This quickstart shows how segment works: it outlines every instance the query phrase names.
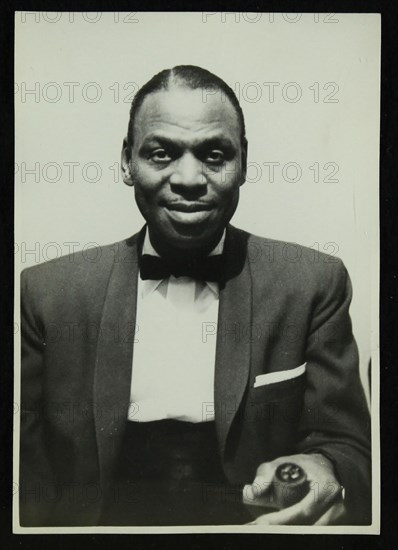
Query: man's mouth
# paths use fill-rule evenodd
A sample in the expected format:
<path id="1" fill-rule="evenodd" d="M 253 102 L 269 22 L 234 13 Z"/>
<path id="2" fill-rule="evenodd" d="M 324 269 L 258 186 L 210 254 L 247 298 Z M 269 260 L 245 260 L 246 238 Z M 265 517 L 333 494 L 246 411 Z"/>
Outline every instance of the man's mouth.
<path id="1" fill-rule="evenodd" d="M 195 201 L 177 201 L 164 204 L 170 218 L 175 222 L 185 224 L 197 224 L 206 221 L 214 208 L 214 203 Z"/>
<path id="2" fill-rule="evenodd" d="M 205 202 L 195 201 L 177 201 L 175 202 L 165 203 L 166 208 L 172 211 L 192 213 L 203 211 L 208 211 L 214 209 L 214 204 Z"/>

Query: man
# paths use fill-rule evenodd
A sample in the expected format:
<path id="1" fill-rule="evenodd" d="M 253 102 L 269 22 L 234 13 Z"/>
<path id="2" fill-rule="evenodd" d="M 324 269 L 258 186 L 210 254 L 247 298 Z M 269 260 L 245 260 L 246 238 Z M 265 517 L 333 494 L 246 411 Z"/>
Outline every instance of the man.
<path id="1" fill-rule="evenodd" d="M 125 183 L 134 187 L 135 200 L 147 224 L 140 233 L 120 243 L 94 250 L 93 255 L 76 254 L 25 270 L 22 283 L 22 321 L 23 325 L 20 508 L 22 525 L 166 525 L 236 523 L 300 524 L 370 524 L 370 483 L 369 416 L 358 374 L 358 356 L 348 312 L 351 296 L 350 280 L 340 259 L 330 263 L 325 255 L 315 263 L 312 250 L 296 246 L 299 261 L 291 262 L 283 251 L 288 244 L 256 237 L 229 225 L 238 203 L 240 187 L 245 181 L 247 150 L 243 114 L 234 93 L 220 78 L 197 66 L 179 66 L 155 75 L 137 94 L 132 104 L 127 138 L 123 143 L 122 168 Z M 306 478 L 300 499 L 279 501 L 276 472 L 285 463 Z"/>

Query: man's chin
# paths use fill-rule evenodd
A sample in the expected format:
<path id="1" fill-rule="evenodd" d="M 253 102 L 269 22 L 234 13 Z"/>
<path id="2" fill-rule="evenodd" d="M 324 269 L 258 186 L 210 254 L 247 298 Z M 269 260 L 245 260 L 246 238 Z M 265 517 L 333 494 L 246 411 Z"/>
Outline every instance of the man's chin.
<path id="1" fill-rule="evenodd" d="M 165 242 L 170 246 L 177 249 L 186 250 L 191 250 L 207 248 L 208 246 L 212 244 L 214 239 L 209 236 L 203 234 L 203 232 L 199 234 L 193 234 L 187 231 L 186 233 L 175 236 L 171 239 Z"/>
<path id="2" fill-rule="evenodd" d="M 208 247 L 214 248 L 222 234 L 223 228 L 218 231 L 209 231 L 209 227 L 195 227 L 191 224 L 185 226 L 180 223 L 178 227 L 173 227 L 169 232 L 156 232 L 156 236 L 153 235 L 155 241 L 163 247 L 171 248 L 176 250 L 187 251 L 204 250 L 210 248 Z M 149 229 L 151 236 L 152 234 L 151 229 Z"/>

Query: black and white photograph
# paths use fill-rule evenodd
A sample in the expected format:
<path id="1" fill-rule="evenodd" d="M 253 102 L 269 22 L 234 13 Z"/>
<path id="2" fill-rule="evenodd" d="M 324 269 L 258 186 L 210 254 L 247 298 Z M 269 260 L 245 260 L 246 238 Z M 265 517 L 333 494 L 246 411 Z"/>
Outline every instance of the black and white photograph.
<path id="1" fill-rule="evenodd" d="M 281 533 L 378 534 L 380 530 L 379 373 L 379 237 L 380 15 L 372 13 L 116 12 L 15 12 L 15 319 L 13 533 Z"/>

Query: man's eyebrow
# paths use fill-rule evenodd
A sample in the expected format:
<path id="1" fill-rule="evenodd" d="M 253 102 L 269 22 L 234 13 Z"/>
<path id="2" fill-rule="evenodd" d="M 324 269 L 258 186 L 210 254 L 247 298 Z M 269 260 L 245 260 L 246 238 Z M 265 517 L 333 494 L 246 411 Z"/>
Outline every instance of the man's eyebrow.
<path id="1" fill-rule="evenodd" d="M 224 135 L 216 135 L 214 136 L 210 136 L 206 138 L 205 138 L 197 145 L 200 147 L 204 147 L 202 146 L 208 147 L 215 146 L 215 147 L 219 146 L 229 148 L 235 148 L 235 145 L 232 140 Z"/>
<path id="2" fill-rule="evenodd" d="M 223 134 L 218 134 L 218 133 L 199 139 L 193 143 L 193 148 L 200 148 L 214 146 L 220 146 L 230 148 L 235 148 L 234 142 L 228 137 Z M 156 132 L 153 132 L 145 137 L 142 145 L 143 147 L 147 146 L 150 142 L 156 142 L 161 145 L 178 146 L 184 147 L 186 143 L 183 139 L 175 138 Z"/>

